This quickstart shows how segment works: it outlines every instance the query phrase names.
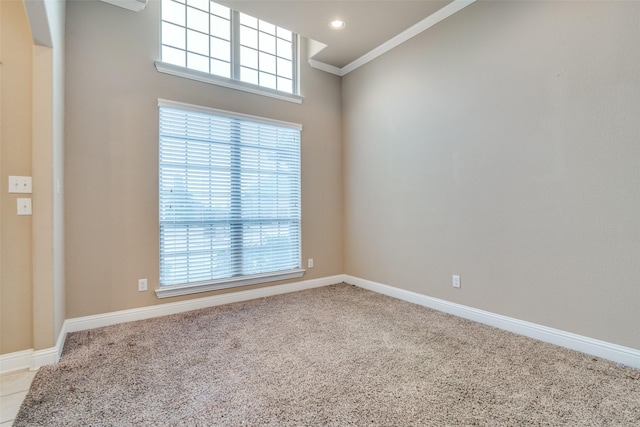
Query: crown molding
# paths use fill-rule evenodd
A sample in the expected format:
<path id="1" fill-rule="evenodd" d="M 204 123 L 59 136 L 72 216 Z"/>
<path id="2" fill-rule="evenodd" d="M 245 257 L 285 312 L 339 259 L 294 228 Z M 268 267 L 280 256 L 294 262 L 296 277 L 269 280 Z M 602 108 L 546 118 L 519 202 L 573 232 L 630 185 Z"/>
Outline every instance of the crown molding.
<path id="1" fill-rule="evenodd" d="M 308 62 L 311 67 L 330 73 L 339 76 L 343 76 L 342 69 L 313 59 L 309 59 Z"/>
<path id="2" fill-rule="evenodd" d="M 387 52 L 440 22 L 459 11 L 475 2 L 477 0 L 455 0 L 411 27 L 380 45 L 352 62 L 341 68 L 337 67 L 311 59 L 309 60 L 309 64 L 314 68 L 340 76 L 344 76 Z"/>

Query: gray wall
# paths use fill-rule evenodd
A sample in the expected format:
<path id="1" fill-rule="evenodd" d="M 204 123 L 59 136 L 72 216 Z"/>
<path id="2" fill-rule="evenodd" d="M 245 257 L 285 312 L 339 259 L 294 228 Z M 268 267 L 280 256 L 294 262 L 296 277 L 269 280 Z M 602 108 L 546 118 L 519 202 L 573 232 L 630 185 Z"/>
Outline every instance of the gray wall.
<path id="1" fill-rule="evenodd" d="M 469 306 L 640 349 L 640 74 L 640 2 L 477 2 L 343 79 L 343 116 L 345 200 L 345 271 L 349 274 Z M 462 275 L 462 289 L 452 289 L 451 274 Z"/>
<path id="2" fill-rule="evenodd" d="M 314 258 L 314 268 L 308 270 L 302 280 L 343 273 L 342 210 L 341 88 L 339 78 L 310 68 L 303 62 L 301 71 L 302 93 L 306 98 L 302 105 L 246 93 L 158 73 L 153 64 L 158 57 L 159 1 L 151 0 L 143 12 L 135 13 L 97 1 L 72 1 L 67 4 L 66 98 L 65 205 L 66 227 L 66 317 L 70 318 L 211 295 L 207 293 L 178 298 L 158 300 L 152 290 L 158 286 L 158 123 L 157 98 L 163 98 L 303 124 L 302 143 L 302 218 L 303 259 Z M 137 278 L 149 278 L 149 292 L 137 292 Z"/>

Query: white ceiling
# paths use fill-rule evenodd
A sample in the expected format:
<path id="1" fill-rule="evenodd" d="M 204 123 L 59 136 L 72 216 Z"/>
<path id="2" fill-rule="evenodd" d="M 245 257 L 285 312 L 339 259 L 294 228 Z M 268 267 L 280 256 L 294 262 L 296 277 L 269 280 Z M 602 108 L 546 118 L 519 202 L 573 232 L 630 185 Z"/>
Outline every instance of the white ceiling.
<path id="1" fill-rule="evenodd" d="M 305 37 L 319 42 L 328 46 L 311 57 L 315 60 L 338 68 L 342 68 L 449 4 L 453 0 L 347 0 L 343 1 L 321 0 L 256 0 L 252 1 L 236 0 L 217 0 L 218 3 L 224 4 L 236 10 L 259 18 L 300 34 Z M 338 31 L 329 28 L 329 21 L 340 18 L 346 22 L 346 27 Z"/>

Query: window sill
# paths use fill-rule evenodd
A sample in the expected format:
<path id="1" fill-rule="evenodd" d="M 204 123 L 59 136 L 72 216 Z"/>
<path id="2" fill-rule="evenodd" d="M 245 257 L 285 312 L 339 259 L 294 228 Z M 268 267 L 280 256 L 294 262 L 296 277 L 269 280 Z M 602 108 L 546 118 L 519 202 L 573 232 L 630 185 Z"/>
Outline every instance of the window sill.
<path id="1" fill-rule="evenodd" d="M 242 91 L 300 104 L 303 102 L 304 96 L 292 94 L 275 90 L 244 82 L 226 78 L 166 63 L 159 61 L 155 61 L 155 66 L 158 72 L 211 84 Z"/>
<path id="2" fill-rule="evenodd" d="M 209 291 L 237 287 L 301 277 L 305 271 L 304 269 L 296 269 L 269 273 L 210 281 L 193 283 L 182 285 L 165 286 L 155 290 L 156 295 L 159 299 Z"/>

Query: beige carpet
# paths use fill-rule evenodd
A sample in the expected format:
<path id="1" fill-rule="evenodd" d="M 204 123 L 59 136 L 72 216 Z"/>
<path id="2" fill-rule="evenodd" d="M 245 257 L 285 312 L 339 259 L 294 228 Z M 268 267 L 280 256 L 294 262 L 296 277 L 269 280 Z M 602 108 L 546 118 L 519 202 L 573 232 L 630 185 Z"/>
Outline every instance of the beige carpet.
<path id="1" fill-rule="evenodd" d="M 529 339 L 340 283 L 333 286 L 176 315 L 69 334 L 61 363 L 40 369 L 14 423 L 18 426 L 198 425 L 385 426 L 428 426 L 461 425 L 510 426 L 522 425 L 640 426 L 640 371 Z"/>

